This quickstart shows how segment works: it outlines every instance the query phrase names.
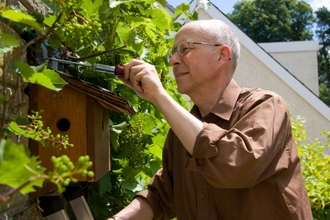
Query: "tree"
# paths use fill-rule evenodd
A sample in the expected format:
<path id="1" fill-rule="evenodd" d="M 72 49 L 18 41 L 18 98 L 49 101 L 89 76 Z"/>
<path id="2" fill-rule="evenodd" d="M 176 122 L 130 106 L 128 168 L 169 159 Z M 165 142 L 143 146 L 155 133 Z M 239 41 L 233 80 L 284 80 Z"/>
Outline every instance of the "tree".
<path id="1" fill-rule="evenodd" d="M 245 33 L 256 42 L 273 42 L 288 41 L 311 40 L 313 36 L 311 30 L 314 19 L 312 8 L 306 2 L 297 0 L 243 0 L 234 4 L 234 11 L 227 16 Z"/>
<path id="2" fill-rule="evenodd" d="M 330 53 L 329 55 L 330 47 L 330 11 L 326 7 L 322 7 L 315 12 L 316 16 L 316 35 L 322 47 L 319 51 L 318 59 L 319 67 L 319 73 L 320 93 L 320 97 L 326 104 L 330 106 Z"/>
<path id="3" fill-rule="evenodd" d="M 322 47 L 319 52 L 323 59 L 321 63 L 321 67 L 320 71 L 322 71 L 320 75 L 322 77 L 321 81 L 329 84 L 330 82 L 330 57 L 329 53 L 330 47 L 330 11 L 325 7 L 321 7 L 323 8 L 320 8 L 315 12 L 316 16 L 316 36 L 319 40 L 319 41 L 322 46 Z"/>

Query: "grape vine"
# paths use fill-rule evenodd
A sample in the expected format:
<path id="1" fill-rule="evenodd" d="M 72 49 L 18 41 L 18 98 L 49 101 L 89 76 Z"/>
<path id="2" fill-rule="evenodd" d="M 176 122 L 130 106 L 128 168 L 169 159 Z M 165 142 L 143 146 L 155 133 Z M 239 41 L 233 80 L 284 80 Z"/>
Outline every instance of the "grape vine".
<path id="1" fill-rule="evenodd" d="M 147 137 L 144 132 L 146 126 L 146 122 L 145 120 L 147 116 L 144 114 L 137 114 L 134 118 L 134 120 L 131 120 L 130 123 L 125 126 L 121 132 L 119 138 L 119 146 L 121 146 L 120 151 L 119 157 L 129 160 L 129 163 L 134 167 L 146 165 L 145 164 L 146 155 L 144 151 L 147 149 L 146 142 Z"/>
<path id="2" fill-rule="evenodd" d="M 99 22 L 94 16 L 89 17 L 80 14 L 86 14 L 86 10 L 79 14 L 72 10 L 67 18 L 62 22 L 60 21 L 55 23 L 55 26 L 53 34 L 56 35 L 56 38 L 59 38 L 69 52 L 73 54 L 77 52 L 82 49 L 88 49 L 95 50 L 98 45 L 104 43 L 99 34 L 102 30 L 102 26 Z"/>
<path id="3" fill-rule="evenodd" d="M 36 49 L 45 46 L 49 55 L 60 58 L 92 64 L 96 62 L 113 65 L 123 64 L 133 58 L 138 57 L 155 65 L 167 90 L 172 94 L 176 94 L 172 78 L 163 76 L 168 70 L 168 65 L 165 54 L 173 41 L 169 38 L 172 31 L 181 25 L 174 25 L 172 16 L 168 14 L 164 8 L 166 1 L 146 1 L 142 0 L 132 1 L 128 0 L 120 1 L 96 0 L 42 0 L 49 9 L 50 13 L 42 22 L 33 18 L 15 19 L 19 23 L 29 26 L 38 27 L 35 37 L 26 44 L 25 48 L 32 46 Z M 132 117 L 119 113 L 110 113 L 110 120 L 116 125 L 124 124 L 117 135 L 111 135 L 111 143 L 117 143 L 117 148 L 112 147 L 112 170 L 96 183 L 90 183 L 88 190 L 88 195 L 94 195 L 93 198 L 88 197 L 88 202 L 95 218 L 106 218 L 110 216 L 109 211 L 114 212 L 125 206 L 136 192 L 145 188 L 152 175 L 161 167 L 160 153 L 161 149 L 154 141 L 165 137 L 168 127 L 162 115 L 150 104 L 133 95 L 131 89 L 125 86 L 114 76 L 101 73 L 96 74 L 88 68 L 67 67 L 67 70 L 73 75 L 95 84 L 101 85 L 123 97 L 127 98 L 139 113 Z M 29 173 L 30 178 L 26 181 L 12 187 L 21 192 L 24 186 L 29 191 L 33 191 L 33 186 L 43 186 L 38 180 L 45 180 L 50 181 L 57 185 L 59 193 L 63 191 L 68 184 L 77 181 L 75 175 L 81 175 L 93 179 L 94 173 L 90 169 L 93 163 L 88 156 L 81 156 L 75 163 L 65 155 L 50 158 L 55 169 L 46 172 L 37 169 L 40 165 L 36 158 L 32 158 L 29 166 L 25 166 L 25 173 Z M 28 117 L 29 121 L 22 124 L 20 120 L 10 122 L 7 128 L 11 132 L 34 139 L 46 146 L 53 146 L 59 148 L 71 147 L 67 136 L 53 135 L 49 128 L 44 128 L 40 112 L 36 112 Z M 175 95 L 175 99 L 182 104 L 186 102 L 182 97 Z M 20 162 L 25 157 L 26 163 L 30 161 L 21 151 Z M 21 76 L 26 69 L 25 65 L 20 65 Z M 24 79 L 29 83 L 29 71 Z M 37 72 L 46 77 L 48 72 Z M 47 84 L 38 78 L 35 82 Z M 179 10 L 187 9 L 187 4 Z M 10 19 L 11 11 L 6 18 Z M 52 84 L 59 83 L 55 79 Z M 0 162 L 0 178 L 2 167 Z"/>
<path id="4" fill-rule="evenodd" d="M 73 144 L 70 144 L 68 135 L 53 134 L 49 127 L 45 128 L 44 130 L 44 126 L 40 112 L 36 111 L 32 111 L 33 114 L 28 115 L 29 122 L 25 125 L 26 124 L 18 124 L 14 121 L 10 122 L 8 128 L 9 130 L 17 135 L 27 136 L 27 137 L 39 142 L 45 147 L 51 146 L 61 150 L 62 148 L 73 147 Z"/>
<path id="5" fill-rule="evenodd" d="M 63 155 L 59 157 L 52 156 L 51 159 L 52 162 L 54 167 L 54 170 L 48 173 L 50 181 L 56 184 L 59 193 L 65 191 L 65 187 L 69 185 L 71 182 L 75 183 L 79 181 L 74 177 L 74 176 L 78 174 L 84 177 L 88 176 L 89 178 L 93 178 L 94 176 L 94 172 L 92 171 L 87 170 L 92 167 L 93 163 L 88 155 L 84 156 L 80 156 L 77 161 L 76 166 L 73 163 L 67 155 Z"/>

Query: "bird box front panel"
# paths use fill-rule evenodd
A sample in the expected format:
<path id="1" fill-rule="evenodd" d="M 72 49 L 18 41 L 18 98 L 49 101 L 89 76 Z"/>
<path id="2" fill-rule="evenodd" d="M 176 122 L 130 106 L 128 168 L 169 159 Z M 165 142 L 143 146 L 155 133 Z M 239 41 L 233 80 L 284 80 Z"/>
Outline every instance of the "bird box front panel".
<path id="1" fill-rule="evenodd" d="M 87 144 L 86 111 L 86 95 L 66 85 L 61 91 L 57 92 L 48 89 L 40 86 L 29 84 L 30 110 L 39 111 L 43 110 L 42 116 L 42 120 L 44 124 L 44 128 L 49 127 L 54 135 L 59 134 L 64 135 L 68 135 L 70 143 L 74 145 L 74 147 L 68 147 L 65 149 L 61 149 L 55 148 L 50 145 L 47 147 L 42 147 L 40 143 L 33 141 L 30 142 L 30 147 L 33 154 L 38 155 L 41 161 L 41 165 L 51 171 L 53 167 L 51 160 L 51 156 L 67 155 L 75 163 L 80 156 L 87 155 Z"/>

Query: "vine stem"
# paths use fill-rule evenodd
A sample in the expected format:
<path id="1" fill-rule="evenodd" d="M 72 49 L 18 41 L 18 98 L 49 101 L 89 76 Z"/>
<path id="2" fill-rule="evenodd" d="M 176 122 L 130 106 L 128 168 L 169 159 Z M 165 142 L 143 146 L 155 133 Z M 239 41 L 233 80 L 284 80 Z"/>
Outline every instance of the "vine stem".
<path id="1" fill-rule="evenodd" d="M 80 57 L 69 56 L 70 59 L 73 60 L 77 61 L 81 61 L 85 60 L 89 58 L 98 56 L 112 52 L 116 51 L 117 50 L 122 49 L 126 47 L 127 47 L 127 45 L 123 45 L 123 46 L 108 50 L 104 51 L 103 51 L 89 55 L 88 56 Z"/>
<path id="2" fill-rule="evenodd" d="M 2 81 L 4 82 L 2 82 L 3 92 L 2 90 L 3 95 L 7 95 L 5 94 L 6 92 L 5 93 L 6 83 L 6 72 L 5 72 L 6 70 L 5 65 L 7 56 L 5 55 L 7 54 L 4 54 L 3 59 L 3 63 L 1 67 L 2 69 L 2 77 L 3 77 Z M 3 125 L 5 121 L 7 105 L 7 100 L 5 100 L 3 104 L 3 110 L 2 114 L 1 123 Z M 0 126 L 0 142 L 1 142 L 3 134 L 3 126 Z"/>
<path id="3" fill-rule="evenodd" d="M 55 143 L 56 144 L 63 145 L 64 147 L 68 144 L 66 144 L 62 141 L 53 139 L 49 137 L 47 137 L 47 136 L 40 133 L 34 129 L 28 126 L 24 125 L 18 125 L 19 128 L 25 129 L 29 131 L 33 131 L 36 132 L 39 138 L 44 139 L 49 142 Z"/>
<path id="4" fill-rule="evenodd" d="M 33 39 L 24 45 L 22 48 L 21 54 L 24 54 L 29 46 L 30 46 L 38 41 L 48 39 L 48 38 L 53 31 L 55 27 L 55 25 L 61 18 L 63 14 L 61 13 L 60 12 L 56 19 L 54 23 L 52 25 L 47 31 L 45 35 L 41 36 L 39 36 Z"/>

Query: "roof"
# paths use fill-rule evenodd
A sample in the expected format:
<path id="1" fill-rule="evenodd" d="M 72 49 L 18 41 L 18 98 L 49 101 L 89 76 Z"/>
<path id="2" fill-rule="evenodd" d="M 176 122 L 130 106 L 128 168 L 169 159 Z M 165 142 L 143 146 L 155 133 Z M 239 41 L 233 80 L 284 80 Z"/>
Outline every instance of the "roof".
<path id="1" fill-rule="evenodd" d="M 262 43 L 258 43 L 258 45 L 265 49 L 268 53 L 287 52 L 293 52 L 312 51 L 318 51 L 320 48 L 320 46 L 318 42 L 316 41 L 296 41 L 294 42 L 276 42 Z"/>
<path id="2" fill-rule="evenodd" d="M 68 83 L 67 87 L 68 86 L 89 96 L 96 100 L 106 109 L 124 113 L 131 115 L 132 115 L 136 112 L 135 111 L 128 101 L 124 98 L 115 93 L 93 84 L 76 78 L 62 73 L 60 73 L 60 76 Z"/>

